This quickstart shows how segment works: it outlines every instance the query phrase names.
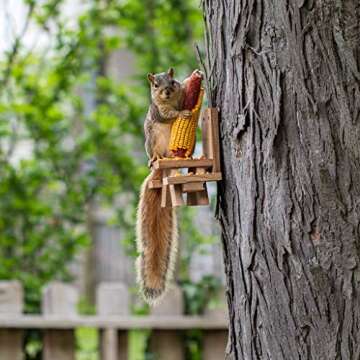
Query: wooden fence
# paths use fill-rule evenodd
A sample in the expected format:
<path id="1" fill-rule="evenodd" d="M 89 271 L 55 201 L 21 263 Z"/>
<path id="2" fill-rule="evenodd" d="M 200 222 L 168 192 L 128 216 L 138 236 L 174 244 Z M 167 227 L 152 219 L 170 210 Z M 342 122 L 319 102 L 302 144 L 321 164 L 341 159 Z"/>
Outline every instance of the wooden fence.
<path id="1" fill-rule="evenodd" d="M 150 347 L 157 360 L 184 360 L 184 348 L 182 342 L 182 332 L 191 329 L 201 329 L 203 333 L 203 360 L 219 360 L 224 358 L 227 335 L 227 321 L 223 313 L 210 312 L 206 315 L 196 317 L 183 315 L 183 303 L 180 288 L 174 288 L 163 301 L 160 305 L 154 308 L 150 316 L 133 316 L 129 314 L 130 297 L 127 287 L 120 283 L 102 283 L 97 290 L 97 316 L 78 316 L 76 310 L 78 295 L 76 289 L 69 285 L 58 282 L 50 284 L 43 292 L 42 315 L 31 316 L 22 314 L 23 310 L 23 291 L 20 283 L 14 281 L 0 282 L 0 360 L 23 360 L 23 335 L 25 329 L 40 329 L 43 333 L 43 360 L 75 360 L 75 329 L 81 327 L 89 327 L 98 329 L 100 336 L 99 360 L 128 360 L 128 331 L 132 329 L 151 329 Z"/>

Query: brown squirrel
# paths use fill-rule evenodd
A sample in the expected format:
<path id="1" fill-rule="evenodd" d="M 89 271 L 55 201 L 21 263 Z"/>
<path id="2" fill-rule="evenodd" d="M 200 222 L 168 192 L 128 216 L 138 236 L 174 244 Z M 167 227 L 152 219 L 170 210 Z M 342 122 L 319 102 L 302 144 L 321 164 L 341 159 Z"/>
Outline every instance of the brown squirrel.
<path id="1" fill-rule="evenodd" d="M 160 178 L 159 171 L 152 170 L 150 174 L 144 181 L 141 188 L 137 217 L 137 246 L 140 254 L 137 261 L 138 280 L 145 300 L 150 304 L 156 302 L 165 291 L 172 276 L 172 269 L 175 261 L 177 248 L 177 227 L 175 210 L 169 207 L 161 208 L 161 189 L 150 189 L 148 184 L 151 179 Z M 174 71 L 171 67 L 167 72 L 157 74 L 149 73 L 148 78 L 151 88 L 151 103 L 144 123 L 145 141 L 145 147 L 149 160 L 149 167 L 158 159 L 170 156 L 169 147 L 169 142 L 172 122 L 180 115 L 185 118 L 191 118 L 191 110 L 181 110 L 184 96 L 184 88 L 186 80 L 182 83 L 174 79 Z"/>

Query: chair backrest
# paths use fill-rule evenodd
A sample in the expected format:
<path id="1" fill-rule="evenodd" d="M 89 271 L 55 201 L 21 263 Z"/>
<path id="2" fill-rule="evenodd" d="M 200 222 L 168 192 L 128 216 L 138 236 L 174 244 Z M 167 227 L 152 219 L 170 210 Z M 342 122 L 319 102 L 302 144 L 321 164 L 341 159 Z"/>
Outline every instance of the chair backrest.
<path id="1" fill-rule="evenodd" d="M 219 129 L 218 112 L 216 108 L 207 108 L 204 112 L 202 119 L 202 137 L 203 155 L 208 159 L 213 159 L 213 165 L 212 172 L 221 172 L 220 163 L 220 158 L 219 135 Z"/>

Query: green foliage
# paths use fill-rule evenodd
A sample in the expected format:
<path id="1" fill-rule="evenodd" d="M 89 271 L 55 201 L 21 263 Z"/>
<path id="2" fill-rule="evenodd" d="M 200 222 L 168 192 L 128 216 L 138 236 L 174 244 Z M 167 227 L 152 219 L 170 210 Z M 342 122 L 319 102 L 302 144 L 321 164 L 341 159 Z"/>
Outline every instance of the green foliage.
<path id="1" fill-rule="evenodd" d="M 203 277 L 200 281 L 195 283 L 188 280 L 182 282 L 181 284 L 185 294 L 186 303 L 185 301 L 187 315 L 188 314 L 195 315 L 202 314 L 207 305 L 216 297 L 221 285 L 221 283 L 219 279 L 211 275 L 208 275 Z"/>
<path id="2" fill-rule="evenodd" d="M 150 335 L 150 330 L 132 330 L 128 332 L 129 340 L 129 359 L 132 360 L 147 360 L 146 353 L 146 348 L 148 339 Z"/>
<path id="3" fill-rule="evenodd" d="M 0 279 L 16 278 L 23 282 L 26 292 L 26 312 L 38 312 L 41 287 L 52 279 L 69 280 L 68 266 L 80 249 L 90 244 L 89 225 L 91 221 L 91 204 L 95 202 L 114 207 L 114 196 L 126 193 L 127 208 L 117 207 L 118 217 L 114 220 L 128 232 L 124 242 L 130 254 L 135 255 L 133 226 L 138 188 L 147 173 L 145 160 L 133 155 L 142 147 L 142 121 L 148 105 L 148 88 L 145 74 L 150 71 L 161 71 L 173 65 L 182 77 L 196 66 L 192 43 L 201 36 L 201 15 L 196 3 L 190 0 L 172 1 L 149 0 L 145 1 L 86 0 L 82 2 L 85 9 L 72 25 L 61 13 L 65 0 L 23 1 L 28 15 L 25 28 L 15 39 L 13 45 L 0 61 L 0 213 Z M 127 47 L 137 56 L 137 80 L 132 85 L 115 83 L 104 71 L 107 56 L 119 47 Z M 46 45 L 34 48 L 26 46 L 23 39 L 29 24 L 38 26 L 49 39 Z M 18 153 L 27 146 L 24 155 Z"/>
<path id="4" fill-rule="evenodd" d="M 26 359 L 32 360 L 36 360 L 40 358 L 42 349 L 42 342 L 41 335 L 39 331 L 28 330 L 26 331 L 25 332 L 25 347 Z"/>
<path id="5" fill-rule="evenodd" d="M 202 360 L 202 343 L 203 335 L 202 331 L 197 329 L 193 329 L 186 332 L 185 354 L 185 356 L 186 360 Z"/>
<path id="6" fill-rule="evenodd" d="M 128 191 L 135 193 L 142 179 L 143 173 L 141 166 L 135 163 L 131 150 L 137 144 L 140 127 L 142 108 L 132 100 L 124 85 L 116 84 L 101 74 L 99 64 L 107 50 L 102 45 L 107 38 L 103 33 L 105 28 L 111 21 L 112 6 L 103 7 L 101 2 L 89 2 L 90 9 L 79 18 L 76 29 L 71 30 L 61 18 L 59 8 L 63 1 L 47 1 L 40 4 L 29 2 L 29 22 L 36 22 L 45 29 L 51 23 L 53 27 L 50 48 L 43 54 L 23 48 L 20 37 L 1 66 L 1 82 L 3 86 L 0 93 L 0 130 L 1 134 L 0 169 L 0 279 L 16 278 L 24 282 L 26 293 L 26 311 L 38 312 L 40 288 L 54 278 L 68 280 L 67 264 L 72 260 L 80 248 L 90 243 L 87 225 L 89 218 L 88 208 L 95 199 L 100 202 L 110 202 L 115 194 Z M 78 95 L 82 91 L 94 99 L 92 111 L 86 111 L 84 97 Z M 24 145 L 28 145 L 27 153 L 18 161 L 18 152 Z M 86 87 L 96 73 L 96 82 L 92 88 Z M 128 134 L 136 135 L 129 144 Z"/>
<path id="7" fill-rule="evenodd" d="M 28 15 L 25 28 L 15 38 L 12 46 L 0 59 L 0 279 L 19 279 L 25 286 L 26 312 L 39 312 L 41 288 L 52 279 L 71 280 L 67 267 L 74 259 L 79 250 L 91 244 L 92 205 L 95 203 L 116 209 L 115 225 L 120 225 L 125 233 L 123 243 L 131 256 L 135 256 L 134 227 L 135 210 L 140 184 L 148 172 L 143 147 L 142 125 L 149 101 L 146 73 L 163 71 L 171 66 L 175 67 L 177 76 L 181 79 L 198 66 L 195 59 L 193 43 L 202 37 L 201 13 L 197 0 L 82 0 L 82 14 L 70 20 L 64 17 L 62 10 L 66 0 L 22 0 Z M 181 232 L 184 242 L 179 279 L 185 293 L 187 314 L 200 314 L 218 286 L 217 280 L 208 276 L 195 285 L 189 280 L 188 267 L 191 257 L 214 238 L 204 237 L 193 224 L 194 210 L 187 209 L 182 212 Z M 105 72 L 107 57 L 118 48 L 130 49 L 135 55 L 137 70 L 132 83 L 117 83 Z M 79 329 L 77 333 L 78 345 L 78 359 L 97 359 L 98 340 L 93 329 Z M 50 41 L 34 48 L 24 44 L 24 38 L 30 26 L 38 26 Z M 134 332 L 131 338 L 134 360 L 141 359 L 149 332 Z M 40 358 L 41 342 L 38 332 L 28 332 L 27 357 L 34 359 Z M 200 334 L 192 333 L 188 335 L 189 352 L 193 359 L 199 358 Z M 94 314 L 94 308 L 84 298 L 78 306 L 82 314 Z M 149 309 L 141 304 L 134 304 L 134 313 L 146 314 Z M 117 205 L 119 196 L 127 202 L 125 207 Z"/>
<path id="8" fill-rule="evenodd" d="M 119 19 L 120 25 L 128 29 L 125 37 L 126 45 L 139 55 L 139 66 L 144 69 L 155 72 L 163 71 L 171 65 L 182 72 L 188 72 L 198 66 L 195 60 L 193 45 L 194 40 L 198 40 L 202 34 L 201 12 L 196 1 L 190 0 L 173 0 L 169 1 L 159 0 L 151 0 L 137 1 L 129 0 L 123 2 L 122 15 Z"/>
<path id="9" fill-rule="evenodd" d="M 206 254 L 205 246 L 215 243 L 216 235 L 206 236 L 196 226 L 194 223 L 194 219 L 196 216 L 196 210 L 193 208 L 186 208 L 188 207 L 182 209 L 180 219 L 180 232 L 182 235 L 182 240 L 180 268 L 179 280 L 184 292 L 185 298 L 185 313 L 191 315 L 197 315 L 202 313 L 210 301 L 215 297 L 221 287 L 221 283 L 219 279 L 212 275 L 205 275 L 200 281 L 196 282 L 191 281 L 189 271 L 189 265 L 194 255 L 199 254 Z"/>
<path id="10" fill-rule="evenodd" d="M 84 297 L 81 297 L 80 300 L 77 305 L 77 310 L 78 314 L 83 315 L 96 315 L 96 308 L 94 304 L 90 303 L 88 299 Z"/>
<path id="11" fill-rule="evenodd" d="M 99 360 L 98 347 L 99 349 L 99 334 L 97 329 L 93 328 L 78 328 L 75 333 L 77 349 L 76 354 L 76 360 Z"/>

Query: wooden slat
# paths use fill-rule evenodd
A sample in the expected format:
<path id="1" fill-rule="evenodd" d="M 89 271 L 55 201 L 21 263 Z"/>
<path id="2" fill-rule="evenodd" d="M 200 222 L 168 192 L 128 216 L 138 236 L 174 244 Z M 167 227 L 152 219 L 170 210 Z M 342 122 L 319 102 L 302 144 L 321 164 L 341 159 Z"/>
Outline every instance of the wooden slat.
<path id="1" fill-rule="evenodd" d="M 182 190 L 181 185 L 177 185 L 169 184 L 169 189 L 172 207 L 176 207 L 185 205 L 182 195 Z M 169 177 L 176 177 L 180 174 L 178 174 L 178 170 L 174 169 L 169 169 L 168 172 Z M 168 185 L 164 183 L 166 178 L 163 178 L 163 185 Z"/>
<path id="2" fill-rule="evenodd" d="M 204 182 L 192 182 L 188 183 L 182 184 L 182 191 L 183 193 L 187 193 L 199 191 L 203 191 L 204 189 Z"/>
<path id="3" fill-rule="evenodd" d="M 187 205 L 190 206 L 204 206 L 209 204 L 209 200 L 208 196 L 207 187 L 206 183 L 204 183 L 204 187 L 202 191 L 197 192 L 193 193 L 189 193 L 187 197 Z M 194 176 L 199 177 L 206 175 L 205 169 L 201 168 L 196 168 Z M 208 175 L 212 175 L 214 174 L 210 174 Z"/>
<path id="4" fill-rule="evenodd" d="M 150 180 L 148 184 L 149 184 L 149 188 L 151 189 L 160 188 L 162 187 L 162 181 L 160 180 Z"/>
<path id="5" fill-rule="evenodd" d="M 202 148 L 204 157 L 208 159 L 212 159 L 213 157 L 212 152 L 213 150 L 211 138 L 212 133 L 211 130 L 211 119 L 209 115 L 208 109 L 205 109 L 203 113 L 201 126 L 202 134 Z"/>
<path id="6" fill-rule="evenodd" d="M 23 360 L 23 331 L 19 329 L 0 329 L 0 360 Z"/>
<path id="7" fill-rule="evenodd" d="M 150 347 L 150 352 L 156 355 L 155 359 L 160 360 L 181 360 L 185 359 L 184 348 L 182 339 L 181 335 L 176 332 L 169 330 L 156 330 L 151 332 Z"/>
<path id="8" fill-rule="evenodd" d="M 119 358 L 118 334 L 117 329 L 111 329 L 106 329 L 102 330 L 100 338 L 100 345 L 101 359 L 104 360 L 118 360 Z M 127 356 L 124 358 L 127 359 Z"/>
<path id="9" fill-rule="evenodd" d="M 216 108 L 209 108 L 204 111 L 202 122 L 202 132 L 203 152 L 204 156 L 208 159 L 212 159 L 214 162 L 213 168 L 213 172 L 221 172 L 220 161 L 219 133 L 218 112 Z"/>
<path id="10" fill-rule="evenodd" d="M 19 281 L 13 280 L 15 281 L 0 281 L 0 316 L 7 316 L 11 318 L 20 316 L 22 315 L 24 300 L 23 302 L 24 294 L 22 285 Z M 0 328 L 0 360 L 23 360 L 23 339 L 24 333 L 22 329 L 14 329 Z"/>
<path id="11" fill-rule="evenodd" d="M 161 207 L 171 207 L 171 199 L 170 190 L 168 185 L 164 185 L 163 182 L 164 177 L 169 176 L 172 172 L 172 170 L 170 169 L 164 169 L 162 172 L 162 179 L 161 181 L 163 185 L 162 184 L 161 193 Z"/>
<path id="12" fill-rule="evenodd" d="M 211 108 L 209 109 L 211 120 L 212 131 L 213 151 L 213 159 L 214 161 L 213 172 L 220 172 L 221 170 L 220 159 L 220 155 L 219 134 L 219 127 L 218 116 L 218 112 L 216 108 Z"/>
<path id="13" fill-rule="evenodd" d="M 187 205 L 190 206 L 194 206 L 207 205 L 210 203 L 209 202 L 206 183 L 204 183 L 204 186 L 202 191 L 197 192 L 189 193 L 187 197 Z M 191 175 L 197 177 L 205 175 L 206 173 L 205 169 L 200 168 L 196 168 L 195 171 L 195 175 Z"/>
<path id="14" fill-rule="evenodd" d="M 184 349 L 182 336 L 177 331 L 162 329 L 164 330 L 155 330 L 151 332 L 149 344 L 149 349 L 156 360 L 181 360 L 185 359 Z M 184 301 L 182 289 L 177 284 L 172 284 L 172 288 L 171 291 L 167 292 L 161 302 L 150 309 L 150 315 L 161 317 L 166 316 L 182 316 L 184 311 Z"/>
<path id="15" fill-rule="evenodd" d="M 169 186 L 167 185 L 162 185 L 161 194 L 161 207 L 171 207 L 171 200 Z"/>
<path id="16" fill-rule="evenodd" d="M 226 347 L 228 336 L 228 332 L 225 330 L 212 330 L 210 331 L 204 332 L 203 337 L 203 359 L 210 360 L 214 360 L 223 359 Z"/>
<path id="17" fill-rule="evenodd" d="M 185 203 L 182 196 L 182 189 L 181 185 L 174 185 L 172 184 L 170 185 L 169 186 L 170 195 L 171 199 L 171 203 L 172 207 L 174 207 L 183 206 Z"/>
<path id="18" fill-rule="evenodd" d="M 75 316 L 68 318 L 64 316 L 22 315 L 24 316 L 0 316 L 0 328 L 19 329 L 27 329 L 31 328 L 44 329 L 71 329 L 79 327 L 114 328 L 125 330 L 130 329 L 171 329 L 176 330 L 197 328 L 198 329 L 226 329 L 228 325 L 228 320 L 224 318 L 200 316 L 110 316 Z"/>
<path id="19" fill-rule="evenodd" d="M 43 360 L 75 360 L 75 338 L 74 329 L 60 329 L 46 329 L 43 339 Z"/>
<path id="20" fill-rule="evenodd" d="M 176 184 L 183 184 L 195 182 L 217 181 L 221 180 L 221 173 L 207 173 L 205 174 L 185 175 L 164 177 L 163 181 L 165 185 Z"/>
<path id="21" fill-rule="evenodd" d="M 57 282 L 51 282 L 43 289 L 42 300 L 42 313 L 48 316 L 75 316 L 77 311 L 76 306 L 78 302 L 78 292 L 76 288 L 68 284 Z M 45 331 L 43 338 L 43 360 L 75 360 L 75 334 L 74 329 L 49 329 Z"/>
<path id="22" fill-rule="evenodd" d="M 182 168 L 193 168 L 197 167 L 204 168 L 211 168 L 213 165 L 213 161 L 209 159 L 160 159 L 162 160 L 157 160 L 153 165 L 154 169 L 161 169 Z"/>
<path id="23" fill-rule="evenodd" d="M 125 283 L 117 282 L 103 282 L 98 286 L 96 294 L 96 306 L 98 315 L 106 315 L 111 316 L 116 315 L 121 316 L 121 315 L 125 316 L 130 314 L 130 296 L 128 287 Z M 128 334 L 124 331 L 119 331 L 113 328 L 108 329 L 102 329 L 100 340 L 100 360 L 128 360 Z"/>
<path id="24" fill-rule="evenodd" d="M 187 205 L 190 206 L 204 206 L 209 205 L 209 201 L 206 183 L 204 185 L 204 189 L 201 191 L 189 193 L 187 197 Z"/>

